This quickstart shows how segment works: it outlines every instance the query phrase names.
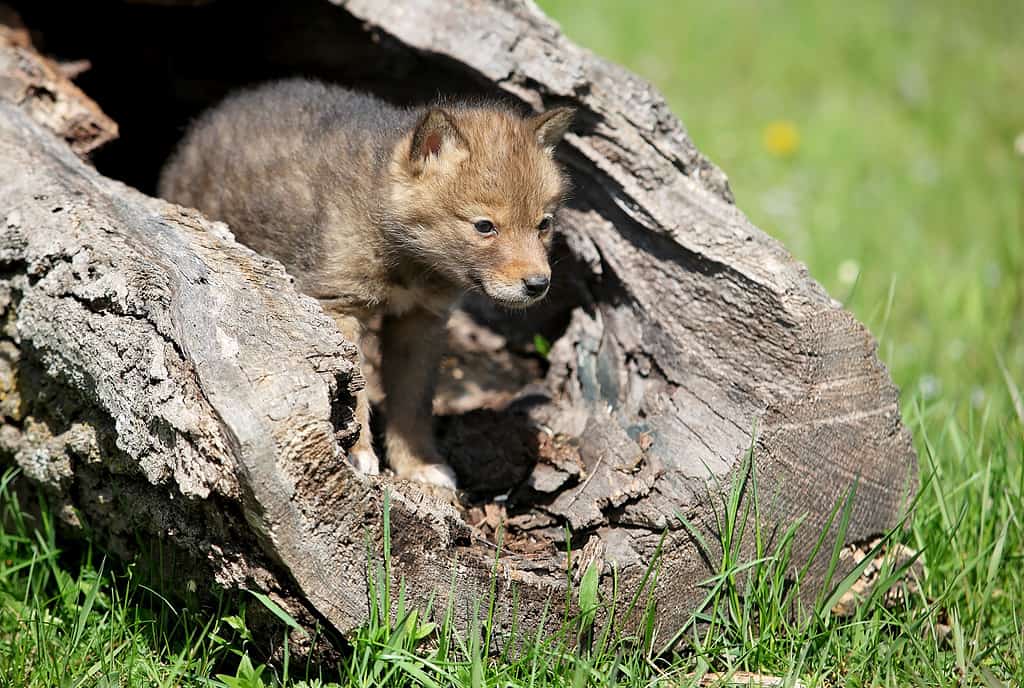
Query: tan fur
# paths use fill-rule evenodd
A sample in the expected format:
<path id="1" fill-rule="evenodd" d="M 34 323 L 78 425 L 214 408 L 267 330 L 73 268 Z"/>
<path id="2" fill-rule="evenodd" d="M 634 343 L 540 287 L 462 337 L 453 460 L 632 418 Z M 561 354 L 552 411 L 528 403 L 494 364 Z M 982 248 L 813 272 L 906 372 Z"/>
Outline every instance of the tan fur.
<path id="1" fill-rule="evenodd" d="M 229 223 L 241 241 L 284 262 L 305 292 L 320 299 L 347 336 L 357 340 L 370 317 L 383 313 L 382 370 L 388 416 L 386 447 L 389 464 L 399 476 L 454 487 L 454 474 L 434 448 L 430 408 L 446 317 L 463 292 L 478 289 L 508 307 L 523 308 L 543 298 L 550 273 L 548 252 L 552 231 L 537 228 L 555 213 L 565 191 L 564 177 L 553 159 L 553 149 L 571 121 L 571 110 L 560 108 L 526 119 L 502 106 L 450 103 L 422 110 L 402 110 L 334 86 L 295 80 L 265 86 L 232 98 L 206 115 L 192 128 L 161 177 L 160 191 L 167 199 L 194 206 Z M 369 405 L 364 393 L 357 398 L 357 419 L 365 428 L 349 456 L 362 471 L 375 472 L 376 462 L 368 431 Z M 484 236 L 474 224 L 487 220 L 496 232 Z"/>

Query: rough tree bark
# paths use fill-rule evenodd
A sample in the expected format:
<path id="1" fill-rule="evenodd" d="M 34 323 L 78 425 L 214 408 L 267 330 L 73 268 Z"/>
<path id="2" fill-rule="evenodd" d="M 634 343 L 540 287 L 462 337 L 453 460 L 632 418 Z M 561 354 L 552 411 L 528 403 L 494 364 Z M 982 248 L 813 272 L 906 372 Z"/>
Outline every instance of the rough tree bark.
<path id="1" fill-rule="evenodd" d="M 343 458 L 357 431 L 351 416 L 352 393 L 363 383 L 353 351 L 312 300 L 298 294 L 282 267 L 235 243 L 227 227 L 106 178 L 76 157 L 115 133 L 114 125 L 16 32 L 0 34 L 0 301 L 4 314 L 0 358 L 0 452 L 57 499 L 67 522 L 81 524 L 114 552 L 136 552 L 138 536 L 159 538 L 188 564 L 188 576 L 269 592 L 301 621 L 348 632 L 367 617 L 366 567 L 381 548 L 384 491 L 390 491 L 393 563 L 419 603 L 455 592 L 455 619 L 465 625 L 492 581 L 496 548 L 485 537 L 503 522 L 509 547 L 497 559 L 497 620 L 535 627 L 549 599 L 562 600 L 569 576 L 596 560 L 608 585 L 614 567 L 625 591 L 637 588 L 664 534 L 657 589 L 662 631 L 677 629 L 698 606 L 715 552 L 704 552 L 680 521 L 682 514 L 715 543 L 715 514 L 750 453 L 768 533 L 804 518 L 793 549 L 797 563 L 807 559 L 831 512 L 857 482 L 847 540 L 861 542 L 895 526 L 916 486 L 916 457 L 900 418 L 897 395 L 868 332 L 823 291 L 779 244 L 751 225 L 734 204 L 724 175 L 697 151 L 660 96 L 645 82 L 575 46 L 530 3 L 470 0 L 416 0 L 399 4 L 351 0 L 326 7 L 366 37 L 362 51 L 346 52 L 330 34 L 302 44 L 332 73 L 350 57 L 380 51 L 382 70 L 444 72 L 443 82 L 474 91 L 500 91 L 533 107 L 571 102 L 581 114 L 560 155 L 574 174 L 575 195 L 561 222 L 565 238 L 552 302 L 523 319 L 510 320 L 471 302 L 452 328 L 453 361 L 498 364 L 517 357 L 542 376 L 472 404 L 451 384 L 440 435 L 475 503 L 453 505 L 412 485 L 355 474 Z M 521 354 L 535 330 L 555 339 L 547 363 Z M 817 557 L 801 585 L 812 593 L 821 585 L 827 557 Z M 583 555 L 567 561 L 563 532 Z"/>

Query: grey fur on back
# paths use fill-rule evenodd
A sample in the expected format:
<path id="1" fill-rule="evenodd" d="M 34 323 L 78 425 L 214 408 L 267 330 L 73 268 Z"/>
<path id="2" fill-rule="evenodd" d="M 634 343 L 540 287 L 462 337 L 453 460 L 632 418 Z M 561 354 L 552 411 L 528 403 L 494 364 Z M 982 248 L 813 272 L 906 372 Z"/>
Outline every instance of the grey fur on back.
<path id="1" fill-rule="evenodd" d="M 162 172 L 157 191 L 164 199 L 198 209 L 211 218 L 227 222 L 239 241 L 284 263 L 308 294 L 331 297 L 315 275 L 325 249 L 323 232 L 329 216 L 372 219 L 381 211 L 381 199 L 375 197 L 391 148 L 414 124 L 421 111 L 397 108 L 376 98 L 338 86 L 302 79 L 273 82 L 233 94 L 195 120 Z M 362 245 L 361 250 L 373 252 L 377 247 Z"/>

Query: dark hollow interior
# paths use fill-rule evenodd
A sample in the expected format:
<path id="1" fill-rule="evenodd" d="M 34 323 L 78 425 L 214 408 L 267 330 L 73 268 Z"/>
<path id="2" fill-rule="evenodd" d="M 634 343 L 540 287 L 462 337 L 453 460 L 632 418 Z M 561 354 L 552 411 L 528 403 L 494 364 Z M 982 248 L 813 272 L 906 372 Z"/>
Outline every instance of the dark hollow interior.
<path id="1" fill-rule="evenodd" d="M 286 3 L 264 3 L 227 0 L 205 3 L 144 3 L 122 2 L 68 3 L 49 0 L 33 0 L 16 7 L 41 52 L 61 60 L 88 60 L 92 67 L 75 80 L 121 126 L 121 138 L 98 151 L 93 158 L 98 170 L 152 194 L 160 167 L 192 118 L 235 88 L 275 78 L 295 76 L 318 78 L 370 91 L 398 104 L 426 103 L 440 93 L 499 96 L 487 82 L 474 82 L 451 66 L 425 61 L 386 37 L 369 32 L 350 14 L 321 0 L 293 0 Z"/>
<path id="2" fill-rule="evenodd" d="M 89 68 L 74 80 L 120 126 L 120 138 L 95 152 L 91 159 L 100 172 L 153 195 L 160 167 L 195 116 L 235 88 L 275 78 L 297 76 L 317 78 L 369 91 L 399 105 L 423 104 L 441 95 L 483 96 L 511 101 L 490 82 L 436 55 L 422 55 L 367 27 L 343 10 L 322 0 L 295 0 L 285 3 L 259 3 L 230 0 L 172 3 L 95 2 L 81 3 L 33 0 L 14 4 L 40 53 L 61 61 L 89 60 Z M 521 487 L 541 452 L 528 408 L 547 401 L 542 394 L 524 394 L 519 391 L 544 377 L 547 363 L 537 350 L 538 336 L 551 343 L 564 333 L 573 306 L 587 300 L 587 269 L 575 261 L 564 242 L 555 242 L 551 296 L 542 305 L 521 313 L 500 312 L 482 299 L 466 303 L 468 330 L 452 340 L 464 345 L 482 332 L 503 336 L 503 350 L 454 350 L 442 361 L 438 429 L 440 447 L 457 470 L 467 494 L 464 505 L 486 502 L 496 495 L 511 493 L 521 499 L 508 501 L 509 513 L 529 511 L 540 497 Z M 481 396 L 478 404 L 465 390 L 496 387 L 501 393 Z"/>

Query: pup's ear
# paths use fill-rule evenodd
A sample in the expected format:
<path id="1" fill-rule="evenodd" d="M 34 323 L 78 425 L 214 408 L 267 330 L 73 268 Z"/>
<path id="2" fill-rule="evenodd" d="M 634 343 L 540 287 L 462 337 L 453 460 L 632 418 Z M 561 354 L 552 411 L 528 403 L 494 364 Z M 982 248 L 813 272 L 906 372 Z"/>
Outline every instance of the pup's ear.
<path id="1" fill-rule="evenodd" d="M 527 121 L 534 130 L 538 141 L 543 148 L 554 148 L 561 140 L 571 124 L 575 114 L 575 109 L 570 107 L 557 107 L 532 117 Z"/>
<path id="2" fill-rule="evenodd" d="M 439 158 L 449 149 L 466 149 L 466 144 L 451 115 L 441 108 L 431 108 L 420 119 L 414 131 L 410 148 L 409 161 L 419 170 L 432 157 Z"/>

